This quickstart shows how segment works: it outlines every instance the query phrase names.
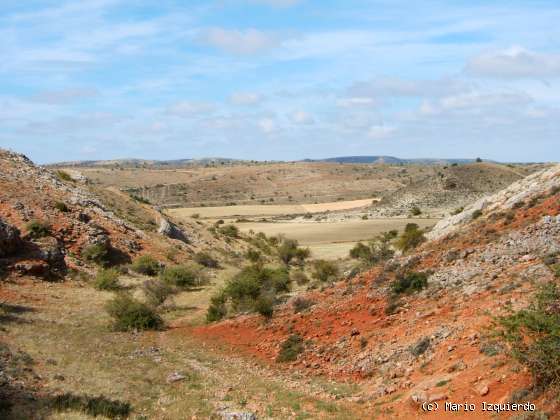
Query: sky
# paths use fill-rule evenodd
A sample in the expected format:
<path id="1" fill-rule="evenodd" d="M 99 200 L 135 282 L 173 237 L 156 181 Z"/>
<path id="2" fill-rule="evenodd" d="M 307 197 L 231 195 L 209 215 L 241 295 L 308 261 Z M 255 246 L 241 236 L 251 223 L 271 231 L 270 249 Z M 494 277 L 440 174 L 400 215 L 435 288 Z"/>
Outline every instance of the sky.
<path id="1" fill-rule="evenodd" d="M 425 0 L 157 0 L 0 0 L 0 147 L 22 152 L 41 164 L 59 161 L 126 158 L 167 159 L 214 157 L 266 160 L 291 160 L 356 155 L 391 155 L 400 157 L 481 158 L 503 161 L 560 161 L 560 1 Z"/>

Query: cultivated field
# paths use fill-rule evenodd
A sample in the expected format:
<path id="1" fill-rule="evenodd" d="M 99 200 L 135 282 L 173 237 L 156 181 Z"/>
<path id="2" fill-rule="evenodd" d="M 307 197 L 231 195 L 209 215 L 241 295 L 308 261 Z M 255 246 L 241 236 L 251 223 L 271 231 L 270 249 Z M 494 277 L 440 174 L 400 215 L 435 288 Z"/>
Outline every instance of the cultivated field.
<path id="1" fill-rule="evenodd" d="M 301 244 L 310 248 L 315 258 L 335 259 L 347 256 L 350 249 L 358 242 L 370 239 L 382 232 L 395 229 L 402 231 L 406 223 L 417 223 L 421 228 L 433 226 L 439 220 L 435 219 L 400 219 L 386 219 L 352 220 L 341 222 L 289 222 L 267 223 L 251 222 L 237 224 L 241 231 L 246 232 L 252 230 L 256 232 L 262 232 L 269 236 L 283 234 L 287 237 L 297 239 Z"/>
<path id="2" fill-rule="evenodd" d="M 349 210 L 368 206 L 372 203 L 373 199 L 361 199 L 363 200 L 342 201 L 313 204 L 271 205 L 252 205 L 230 206 L 208 207 L 195 207 L 187 208 L 169 209 L 168 213 L 175 217 L 191 217 L 196 214 L 203 218 L 211 219 L 235 217 L 240 216 L 274 216 L 294 214 L 316 213 L 330 211 L 336 211 Z"/>

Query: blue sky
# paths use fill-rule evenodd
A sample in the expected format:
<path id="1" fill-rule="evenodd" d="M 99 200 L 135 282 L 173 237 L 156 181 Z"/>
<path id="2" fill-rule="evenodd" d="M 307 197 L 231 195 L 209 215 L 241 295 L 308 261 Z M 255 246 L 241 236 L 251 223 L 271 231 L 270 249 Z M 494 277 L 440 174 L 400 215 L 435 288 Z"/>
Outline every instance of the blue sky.
<path id="1" fill-rule="evenodd" d="M 252 159 L 295 159 L 350 155 L 393 155 L 403 157 L 481 157 L 505 161 L 560 161 L 560 4 L 556 1 L 527 1 L 269 0 L 133 0 L 33 0 L 19 1 L 3 0 L 0 15 L 0 146 L 22 152 L 38 162 L 86 159 L 136 158 L 166 159 L 215 156 Z"/>

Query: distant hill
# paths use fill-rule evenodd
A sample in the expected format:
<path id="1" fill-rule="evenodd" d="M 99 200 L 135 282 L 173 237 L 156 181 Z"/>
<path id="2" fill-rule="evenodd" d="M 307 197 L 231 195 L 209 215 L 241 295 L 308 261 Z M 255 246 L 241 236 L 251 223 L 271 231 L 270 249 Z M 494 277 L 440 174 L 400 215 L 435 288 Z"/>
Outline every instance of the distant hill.
<path id="1" fill-rule="evenodd" d="M 192 159 L 160 160 L 134 159 L 96 160 L 74 161 L 70 161 L 51 164 L 46 166 L 55 167 L 102 167 L 117 166 L 129 168 L 140 167 L 174 167 L 216 165 L 226 165 L 245 163 L 249 162 L 256 163 L 257 161 L 214 157 L 210 158 Z M 409 159 L 390 156 L 344 156 L 320 159 L 304 159 L 298 162 L 322 162 L 352 164 L 421 164 L 428 165 L 462 163 L 473 163 L 475 159 L 418 158 L 414 159 Z M 281 163 L 281 161 L 258 161 L 261 163 Z"/>

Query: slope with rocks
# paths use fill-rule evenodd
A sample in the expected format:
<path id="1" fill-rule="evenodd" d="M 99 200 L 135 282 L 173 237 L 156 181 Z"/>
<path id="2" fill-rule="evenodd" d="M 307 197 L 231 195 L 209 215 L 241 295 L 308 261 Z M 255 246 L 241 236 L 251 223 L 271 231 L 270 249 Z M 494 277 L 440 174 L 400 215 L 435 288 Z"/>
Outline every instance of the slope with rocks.
<path id="1" fill-rule="evenodd" d="M 283 366 L 310 376 L 322 375 L 363 385 L 362 393 L 354 397 L 373 410 L 383 407 L 384 418 L 412 418 L 430 415 L 421 411 L 421 403 L 428 401 L 438 402 L 475 403 L 479 407 L 471 418 L 489 418 L 496 413 L 480 411 L 482 402 L 504 403 L 530 393 L 531 378 L 528 372 L 513 362 L 500 344 L 493 340 L 491 330 L 493 318 L 509 305 L 515 309 L 525 307 L 538 284 L 558 280 L 546 261 L 546 256 L 560 254 L 560 165 L 535 174 L 480 202 L 459 215 L 441 222 L 430 235 L 434 238 L 410 254 L 396 257 L 384 265 L 306 296 L 312 307 L 297 313 L 292 302 L 284 304 L 268 323 L 256 316 L 244 316 L 196 329 L 195 333 L 209 340 L 230 345 L 274 365 L 283 341 L 296 334 L 303 339 L 304 350 L 295 361 Z M 428 288 L 414 294 L 404 294 L 395 302 L 388 299 L 391 284 L 397 275 L 412 272 L 428 273 Z M 557 401 L 544 393 L 534 399 L 538 409 L 553 416 L 560 414 Z M 456 414 L 439 412 L 430 414 L 442 419 Z"/>

